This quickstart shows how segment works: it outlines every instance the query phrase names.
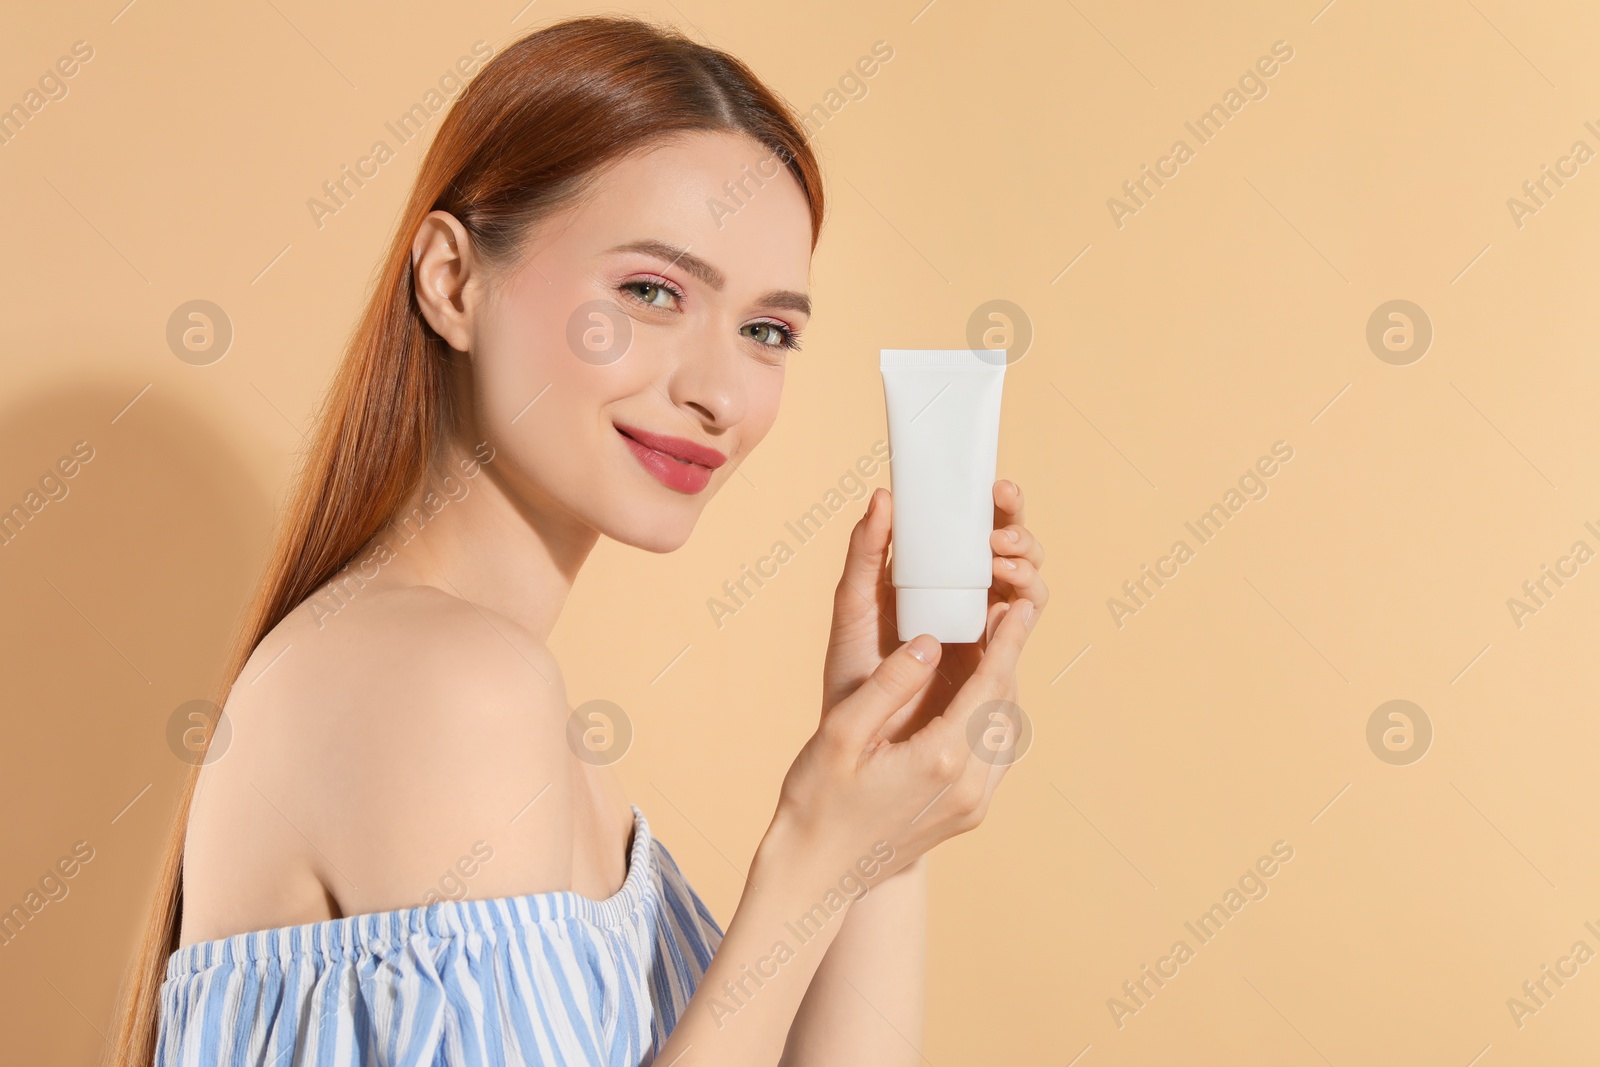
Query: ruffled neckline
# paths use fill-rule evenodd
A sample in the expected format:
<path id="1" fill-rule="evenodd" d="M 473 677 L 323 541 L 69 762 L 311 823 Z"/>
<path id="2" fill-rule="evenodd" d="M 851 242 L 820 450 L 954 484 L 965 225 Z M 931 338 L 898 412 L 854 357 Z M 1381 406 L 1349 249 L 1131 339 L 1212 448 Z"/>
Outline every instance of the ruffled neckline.
<path id="1" fill-rule="evenodd" d="M 569 890 L 480 899 L 444 900 L 429 904 L 241 933 L 182 946 L 170 955 L 166 974 L 169 980 L 219 964 L 276 960 L 285 963 L 308 957 L 327 959 L 379 952 L 416 934 L 444 937 L 509 930 L 542 923 L 574 920 L 609 929 L 630 922 L 657 892 L 658 870 L 654 840 L 642 810 L 632 803 L 633 827 L 626 874 L 619 891 L 600 901 Z"/>

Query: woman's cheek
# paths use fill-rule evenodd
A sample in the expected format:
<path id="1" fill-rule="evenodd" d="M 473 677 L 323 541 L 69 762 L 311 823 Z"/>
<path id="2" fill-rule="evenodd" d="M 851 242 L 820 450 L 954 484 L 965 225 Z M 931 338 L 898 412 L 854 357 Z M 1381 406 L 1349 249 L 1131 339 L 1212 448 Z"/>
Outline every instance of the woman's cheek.
<path id="1" fill-rule="evenodd" d="M 747 454 L 763 439 L 775 423 L 780 409 L 783 381 L 783 369 L 779 368 L 775 373 L 768 372 L 762 381 L 752 387 L 751 394 L 755 399 L 740 435 L 741 440 L 740 451 Z"/>

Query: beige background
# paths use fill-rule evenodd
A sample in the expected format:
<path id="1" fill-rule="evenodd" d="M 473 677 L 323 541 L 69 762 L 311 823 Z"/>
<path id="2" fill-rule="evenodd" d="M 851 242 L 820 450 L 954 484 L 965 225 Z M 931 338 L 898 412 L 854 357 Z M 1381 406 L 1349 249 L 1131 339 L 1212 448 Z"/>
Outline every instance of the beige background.
<path id="1" fill-rule="evenodd" d="M 1025 656 L 1022 695 L 1036 735 L 981 827 L 932 856 L 929 1064 L 1554 1064 L 1600 1053 L 1600 963 L 1590 962 L 1519 1029 L 1506 1002 L 1581 939 L 1600 952 L 1600 867 L 1593 827 L 1600 564 L 1590 562 L 1519 629 L 1505 602 L 1580 539 L 1600 550 L 1600 481 L 1594 470 L 1600 162 L 1590 162 L 1519 228 L 1505 202 L 1600 124 L 1600 12 L 1579 2 L 1118 4 L 755 4 L 675 0 L 637 7 L 744 57 L 797 107 L 810 107 L 880 38 L 895 54 L 820 131 L 830 213 L 813 269 L 819 313 L 792 368 L 781 421 L 681 551 L 665 558 L 602 543 L 555 640 L 575 701 L 604 697 L 628 709 L 638 736 L 619 768 L 634 799 L 725 924 L 790 758 L 813 727 L 830 598 L 856 502 L 718 630 L 706 604 L 885 434 L 878 348 L 959 346 L 980 302 L 1006 298 L 1027 312 L 1036 340 L 1008 373 L 999 467 L 1024 486 L 1055 596 Z M 305 204 L 480 39 L 493 46 L 584 7 L 577 4 L 175 3 L 116 1 L 13 10 L 0 41 L 0 105 L 10 106 L 80 39 L 95 55 L 1 152 L 5 360 L 0 361 L 0 503 L 9 508 L 79 439 L 95 456 L 0 555 L 5 705 L 0 903 L 9 909 L 79 839 L 96 856 L 0 956 L 0 1024 L 13 1062 L 90 1064 L 98 1055 L 183 771 L 164 738 L 173 709 L 209 690 L 309 425 L 420 155 L 415 141 L 319 230 Z M 1121 629 L 1105 603 L 1281 439 L 1294 460 Z M 1157 959 L 1277 840 L 1295 849 L 1269 886 L 1119 1029 L 1106 1002 Z M 1247 106 L 1120 229 L 1106 202 L 1170 145 L 1280 39 L 1295 51 Z M 177 360 L 163 336 L 174 308 L 201 297 L 223 307 L 236 333 L 226 357 L 205 367 Z M 1367 318 L 1392 298 L 1423 307 L 1436 335 L 1421 360 L 1396 367 L 1367 348 Z M 1419 704 L 1435 731 L 1424 759 L 1396 767 L 1367 747 L 1367 719 L 1391 698 Z"/>

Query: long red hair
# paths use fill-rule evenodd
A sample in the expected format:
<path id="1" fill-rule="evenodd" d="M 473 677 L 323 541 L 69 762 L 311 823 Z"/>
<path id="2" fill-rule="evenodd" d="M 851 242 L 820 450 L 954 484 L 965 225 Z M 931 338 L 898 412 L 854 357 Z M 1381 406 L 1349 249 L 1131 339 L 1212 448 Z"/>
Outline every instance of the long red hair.
<path id="1" fill-rule="evenodd" d="M 327 394 L 287 511 L 231 653 L 218 706 L 263 637 L 309 595 L 339 571 L 391 518 L 426 474 L 451 424 L 447 345 L 427 326 L 414 296 L 410 250 L 422 221 L 431 210 L 447 210 L 459 220 L 490 264 L 510 262 L 531 226 L 574 202 L 600 167 L 668 137 L 701 130 L 748 134 L 783 162 L 809 200 L 814 248 L 824 219 L 820 169 L 795 113 L 739 60 L 670 29 L 632 18 L 587 17 L 562 21 L 516 40 L 480 70 L 443 118 L 384 257 L 378 280 Z M 183 785 L 145 929 L 122 984 L 112 1062 L 120 1067 L 151 1067 L 158 1035 L 160 987 L 180 933 L 183 853 L 188 815 L 199 771 L 197 762 Z"/>

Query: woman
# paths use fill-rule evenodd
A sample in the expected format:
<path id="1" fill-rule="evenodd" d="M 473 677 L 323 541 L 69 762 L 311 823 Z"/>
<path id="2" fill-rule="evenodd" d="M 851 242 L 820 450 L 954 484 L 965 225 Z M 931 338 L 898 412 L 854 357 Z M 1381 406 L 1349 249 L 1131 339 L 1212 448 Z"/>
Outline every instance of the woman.
<path id="1" fill-rule="evenodd" d="M 519 40 L 480 71 L 439 128 L 320 421 L 319 433 L 234 663 L 224 706 L 232 747 L 191 775 L 118 1031 L 121 1063 L 568 1063 L 716 1065 L 913 1062 L 920 1023 L 924 852 L 979 823 L 1004 768 L 975 754 L 966 731 L 975 708 L 1016 697 L 1015 661 L 1047 593 L 1015 485 L 996 483 L 995 583 L 986 642 L 943 649 L 930 635 L 897 643 L 885 566 L 892 502 L 880 488 L 852 534 L 824 669 L 822 723 L 794 761 L 727 932 L 719 927 L 605 764 L 572 743 L 560 667 L 545 646 L 578 569 L 600 535 L 661 553 L 683 545 L 704 506 L 775 422 L 786 363 L 810 314 L 806 280 L 824 209 L 818 166 L 791 112 L 736 59 L 642 22 L 595 18 L 566 21 Z M 753 171 L 736 212 L 707 210 Z"/>

